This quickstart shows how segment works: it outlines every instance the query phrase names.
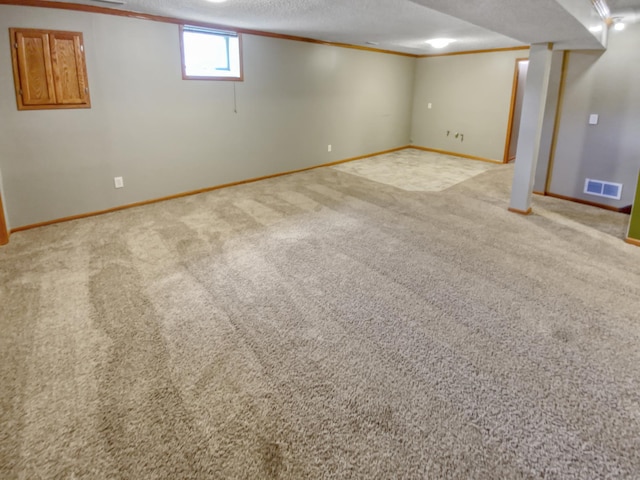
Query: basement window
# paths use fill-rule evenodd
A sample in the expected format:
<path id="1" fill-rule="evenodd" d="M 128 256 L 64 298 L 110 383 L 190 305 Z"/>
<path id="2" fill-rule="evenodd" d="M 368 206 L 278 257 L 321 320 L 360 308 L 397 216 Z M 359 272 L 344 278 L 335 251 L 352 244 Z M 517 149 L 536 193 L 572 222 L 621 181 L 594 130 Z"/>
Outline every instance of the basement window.
<path id="1" fill-rule="evenodd" d="M 213 29 L 186 25 L 181 25 L 180 29 L 183 79 L 210 80 L 223 80 L 242 81 L 241 45 L 241 37 L 237 32 L 217 30 Z"/>

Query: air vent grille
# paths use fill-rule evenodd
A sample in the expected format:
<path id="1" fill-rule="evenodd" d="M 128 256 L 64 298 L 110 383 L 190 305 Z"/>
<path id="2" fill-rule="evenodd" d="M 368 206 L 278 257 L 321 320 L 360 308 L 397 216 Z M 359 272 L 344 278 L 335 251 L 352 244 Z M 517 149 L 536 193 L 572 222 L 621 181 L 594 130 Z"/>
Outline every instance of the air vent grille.
<path id="1" fill-rule="evenodd" d="M 591 179 L 587 178 L 585 181 L 584 193 L 597 196 L 620 200 L 623 186 L 622 184 Z"/>

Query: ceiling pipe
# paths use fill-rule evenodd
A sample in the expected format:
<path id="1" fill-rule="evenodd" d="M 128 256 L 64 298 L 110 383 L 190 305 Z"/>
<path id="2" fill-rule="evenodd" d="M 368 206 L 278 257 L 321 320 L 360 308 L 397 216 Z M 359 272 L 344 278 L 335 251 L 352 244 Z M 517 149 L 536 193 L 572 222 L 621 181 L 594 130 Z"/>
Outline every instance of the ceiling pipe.
<path id="1" fill-rule="evenodd" d="M 604 21 L 608 21 L 606 20 L 610 18 L 610 10 L 606 0 L 591 0 L 591 2 L 597 12 Z"/>

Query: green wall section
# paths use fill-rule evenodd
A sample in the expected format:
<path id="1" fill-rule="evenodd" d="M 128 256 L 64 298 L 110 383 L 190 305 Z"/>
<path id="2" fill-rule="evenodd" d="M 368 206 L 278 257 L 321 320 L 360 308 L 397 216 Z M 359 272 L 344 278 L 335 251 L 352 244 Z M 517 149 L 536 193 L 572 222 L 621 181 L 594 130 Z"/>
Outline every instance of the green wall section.
<path id="1" fill-rule="evenodd" d="M 631 215 L 628 233 L 628 237 L 636 240 L 640 240 L 640 172 L 636 189 L 636 192 Z"/>

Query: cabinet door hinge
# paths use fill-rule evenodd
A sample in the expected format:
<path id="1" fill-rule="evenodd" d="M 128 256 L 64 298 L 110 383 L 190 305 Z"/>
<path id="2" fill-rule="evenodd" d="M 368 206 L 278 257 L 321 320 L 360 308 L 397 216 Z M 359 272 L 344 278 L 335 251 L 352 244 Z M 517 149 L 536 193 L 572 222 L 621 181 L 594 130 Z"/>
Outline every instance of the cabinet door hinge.
<path id="1" fill-rule="evenodd" d="M 16 41 L 14 44 L 14 48 L 17 49 L 18 49 L 18 44 Z"/>
<path id="2" fill-rule="evenodd" d="M 81 52 L 84 52 L 84 46 L 82 45 L 80 45 L 80 48 Z"/>
<path id="3" fill-rule="evenodd" d="M 19 93 L 22 97 L 23 93 L 23 90 L 21 89 L 19 89 Z"/>

